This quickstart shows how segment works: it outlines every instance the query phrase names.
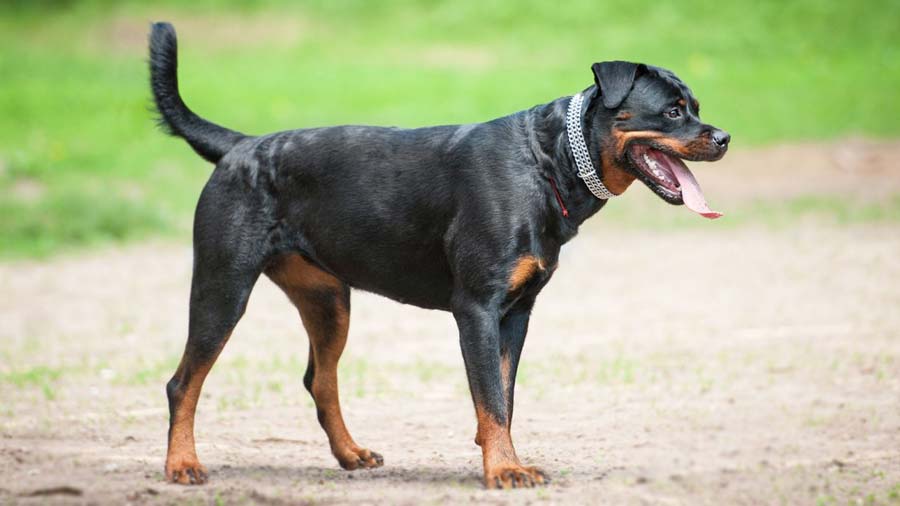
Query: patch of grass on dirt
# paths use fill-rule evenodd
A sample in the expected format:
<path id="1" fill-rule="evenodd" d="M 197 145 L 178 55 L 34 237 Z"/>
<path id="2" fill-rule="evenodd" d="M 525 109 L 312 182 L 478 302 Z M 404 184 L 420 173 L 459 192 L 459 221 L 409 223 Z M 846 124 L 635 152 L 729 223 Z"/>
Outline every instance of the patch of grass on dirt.
<path id="1" fill-rule="evenodd" d="M 127 376 L 121 377 L 120 381 L 128 385 L 137 385 L 160 384 L 168 380 L 176 368 L 179 362 L 179 356 L 172 355 L 167 358 L 151 362 L 142 362 L 129 368 L 134 371 Z"/>
<path id="2" fill-rule="evenodd" d="M 22 387 L 30 385 L 41 385 L 59 379 L 62 374 L 62 369 L 49 367 L 41 365 L 26 369 L 7 373 L 2 376 L 3 381 L 9 382 L 18 387 Z"/>
<path id="3" fill-rule="evenodd" d="M 887 492 L 886 496 L 887 500 L 893 503 L 900 503 L 900 481 L 891 487 Z"/>
<path id="4" fill-rule="evenodd" d="M 281 0 L 210 2 L 161 1 L 157 3 L 97 1 L 65 2 L 3 2 L 0 13 L 0 189 L 0 257 L 41 256 L 70 247 L 131 239 L 153 233 L 186 233 L 191 212 L 210 168 L 179 140 L 167 138 L 155 129 L 148 106 L 145 36 L 151 19 L 169 19 L 181 30 L 181 86 L 187 102 L 205 117 L 243 131 L 256 134 L 289 128 L 347 123 L 412 126 L 483 121 L 575 92 L 591 83 L 590 62 L 623 58 L 671 67 L 690 84 L 703 104 L 704 118 L 733 132 L 736 146 L 854 134 L 888 136 L 900 134 L 900 38 L 900 3 L 884 0 L 865 2 L 776 1 L 721 3 L 712 8 L 702 0 L 668 3 L 618 0 L 601 4 L 579 0 L 561 7 L 551 2 L 507 0 L 444 2 L 417 0 L 386 2 L 317 0 L 300 3 Z M 879 209 L 855 212 L 849 219 L 864 219 L 885 214 Z"/>
<path id="5" fill-rule="evenodd" d="M 13 371 L 5 374 L 0 378 L 3 382 L 7 382 L 21 389 L 31 386 L 35 386 L 39 387 L 45 400 L 51 401 L 56 398 L 55 382 L 60 378 L 63 372 L 62 368 L 54 368 L 41 365 L 18 371 Z"/>
<path id="6" fill-rule="evenodd" d="M 440 362 L 424 360 L 419 356 L 414 363 L 408 367 L 410 373 L 415 375 L 422 384 L 427 384 L 435 382 L 444 382 L 456 380 L 459 372 L 454 368 Z"/>
<path id="7" fill-rule="evenodd" d="M 574 385 L 579 384 L 593 384 L 604 387 L 633 386 L 639 382 L 652 382 L 656 379 L 641 373 L 646 366 L 639 358 L 620 352 L 610 355 L 595 356 L 551 354 L 539 360 L 534 360 L 521 364 L 517 376 L 517 383 L 535 391 L 539 397 L 552 392 L 546 389 L 546 378 L 550 377 L 554 378 L 554 384 Z"/>

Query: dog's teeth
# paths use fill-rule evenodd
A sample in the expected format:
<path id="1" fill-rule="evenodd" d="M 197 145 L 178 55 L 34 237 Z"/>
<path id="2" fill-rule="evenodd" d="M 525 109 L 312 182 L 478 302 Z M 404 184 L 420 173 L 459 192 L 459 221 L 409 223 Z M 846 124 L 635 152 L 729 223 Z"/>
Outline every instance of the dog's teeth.
<path id="1" fill-rule="evenodd" d="M 661 169 L 659 163 L 654 159 L 650 158 L 647 154 L 643 154 L 643 159 L 646 163 L 650 169 L 653 175 L 663 182 L 670 183 L 670 180 L 667 176 Z"/>

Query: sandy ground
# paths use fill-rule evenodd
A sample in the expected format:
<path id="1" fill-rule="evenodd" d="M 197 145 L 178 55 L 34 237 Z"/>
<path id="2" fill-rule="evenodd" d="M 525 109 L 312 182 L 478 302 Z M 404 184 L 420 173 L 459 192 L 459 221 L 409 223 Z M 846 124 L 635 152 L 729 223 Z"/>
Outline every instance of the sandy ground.
<path id="1" fill-rule="evenodd" d="M 301 380 L 308 346 L 293 307 L 267 279 L 258 283 L 247 312 L 204 387 L 197 419 L 198 453 L 212 475 L 206 487 L 184 487 L 163 483 L 167 415 L 164 388 L 184 345 L 191 258 L 189 245 L 157 242 L 67 256 L 48 261 L 0 264 L 0 380 L 0 503 L 145 504 L 462 504 L 900 504 L 900 224 L 833 226 L 805 221 L 794 227 L 626 231 L 603 222 L 602 212 L 563 252 L 559 270 L 538 301 L 520 371 L 513 435 L 521 457 L 546 469 L 554 483 L 536 490 L 485 491 L 480 482 L 481 453 L 473 442 L 475 424 L 452 317 L 354 292 L 350 342 L 341 364 L 341 386 L 346 420 L 357 441 L 385 455 L 385 468 L 345 473 L 332 458 Z M 852 171 L 841 165 L 842 148 L 798 147 L 783 154 L 780 148 L 737 156 L 722 176 L 710 178 L 708 194 L 729 187 L 727 174 L 742 168 L 773 175 L 796 161 L 822 158 L 834 174 L 810 185 L 825 193 L 872 180 L 875 194 L 899 180 L 888 155 L 899 152 L 896 143 L 863 148 L 863 161 L 885 151 L 881 168 Z M 759 185 L 733 194 L 794 186 L 756 177 Z"/>

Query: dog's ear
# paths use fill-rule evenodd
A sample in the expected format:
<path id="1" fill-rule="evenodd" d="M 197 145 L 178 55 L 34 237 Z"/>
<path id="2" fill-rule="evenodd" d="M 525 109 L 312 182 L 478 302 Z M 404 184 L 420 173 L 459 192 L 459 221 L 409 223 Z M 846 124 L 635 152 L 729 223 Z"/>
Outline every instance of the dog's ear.
<path id="1" fill-rule="evenodd" d="M 600 91 L 604 106 L 609 109 L 618 107 L 625 99 L 633 87 L 634 81 L 638 77 L 640 70 L 647 68 L 642 64 L 620 61 L 608 61 L 610 62 L 594 63 L 592 67 L 596 83 Z"/>

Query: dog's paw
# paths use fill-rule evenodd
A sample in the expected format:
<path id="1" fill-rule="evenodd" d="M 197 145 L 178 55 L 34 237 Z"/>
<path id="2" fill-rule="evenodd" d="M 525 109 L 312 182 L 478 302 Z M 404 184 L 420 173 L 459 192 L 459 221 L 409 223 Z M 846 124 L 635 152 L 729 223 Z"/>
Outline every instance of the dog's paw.
<path id="1" fill-rule="evenodd" d="M 179 462 L 167 463 L 165 471 L 166 480 L 171 483 L 175 483 L 185 485 L 198 485 L 206 483 L 208 479 L 208 474 L 206 468 L 195 459 L 181 459 Z"/>
<path id="2" fill-rule="evenodd" d="M 349 470 L 354 470 L 362 468 L 375 468 L 383 466 L 384 460 L 381 455 L 364 448 L 359 448 L 355 449 L 349 449 L 336 456 L 342 468 Z"/>
<path id="3" fill-rule="evenodd" d="M 530 488 L 549 483 L 549 480 L 544 472 L 538 468 L 533 466 L 524 466 L 517 464 L 501 464 L 485 470 L 485 484 L 487 488 L 492 489 Z"/>

